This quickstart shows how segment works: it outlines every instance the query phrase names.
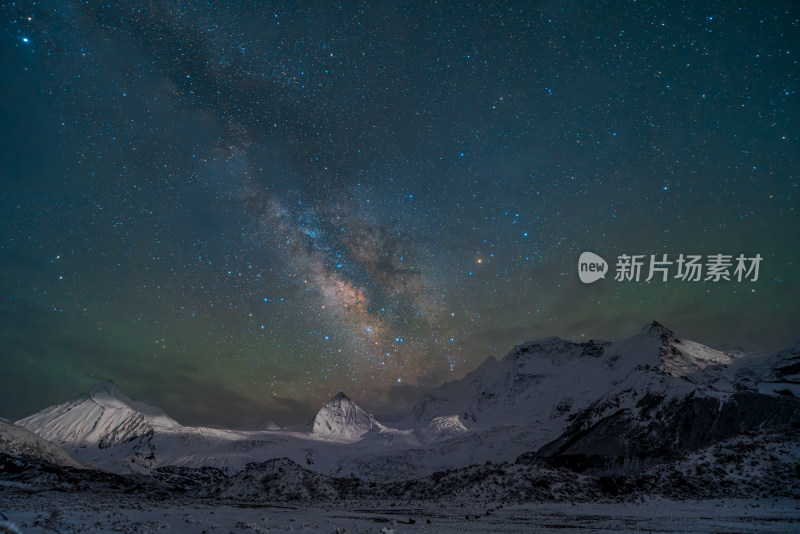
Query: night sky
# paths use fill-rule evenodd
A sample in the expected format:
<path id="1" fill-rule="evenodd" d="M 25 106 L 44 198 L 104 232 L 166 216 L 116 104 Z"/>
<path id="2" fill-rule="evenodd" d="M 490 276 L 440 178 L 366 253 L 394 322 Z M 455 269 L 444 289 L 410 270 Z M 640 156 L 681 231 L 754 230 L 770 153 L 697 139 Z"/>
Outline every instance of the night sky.
<path id="1" fill-rule="evenodd" d="M 154 402 L 182 423 L 254 428 L 271 419 L 283 425 L 304 420 L 338 389 L 388 421 L 410 407 L 422 392 L 466 373 L 490 356 L 501 357 L 518 342 L 555 335 L 570 339 L 617 339 L 637 334 L 653 318 L 698 343 L 780 349 L 800 338 L 800 214 L 798 198 L 800 7 L 794 2 L 520 2 L 497 4 L 454 2 L 301 3 L 250 7 L 244 2 L 88 2 L 5 2 L 0 8 L 2 163 L 0 250 L 0 416 L 19 418 L 113 378 L 129 395 Z M 613 265 L 620 254 L 762 255 L 758 281 L 615 281 L 613 275 L 588 286 L 578 281 L 578 255 L 592 250 Z"/>

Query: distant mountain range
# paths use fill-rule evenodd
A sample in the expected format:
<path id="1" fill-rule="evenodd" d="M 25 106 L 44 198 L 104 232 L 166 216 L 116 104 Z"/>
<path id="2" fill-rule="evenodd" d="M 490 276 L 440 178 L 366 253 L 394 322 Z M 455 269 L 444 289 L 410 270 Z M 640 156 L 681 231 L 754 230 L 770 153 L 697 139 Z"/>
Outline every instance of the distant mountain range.
<path id="1" fill-rule="evenodd" d="M 682 338 L 654 321 L 634 337 L 616 342 L 589 340 L 581 344 L 553 337 L 520 345 L 499 361 L 491 357 L 462 379 L 449 382 L 424 395 L 406 418 L 392 427 L 382 424 L 341 392 L 324 404 L 308 426 L 299 430 L 279 429 L 274 424 L 258 432 L 183 426 L 154 406 L 130 398 L 109 381 L 70 401 L 52 406 L 12 424 L 0 423 L 0 448 L 13 454 L 29 454 L 64 464 L 74 461 L 117 473 L 146 473 L 167 468 L 218 468 L 233 475 L 250 463 L 285 458 L 321 476 L 354 476 L 371 481 L 400 481 L 420 478 L 447 469 L 461 469 L 490 462 L 518 462 L 612 475 L 631 474 L 741 435 L 750 437 L 800 423 L 800 347 L 763 355 L 719 351 Z M 36 444 L 23 449 L 18 446 L 25 431 L 27 441 Z"/>

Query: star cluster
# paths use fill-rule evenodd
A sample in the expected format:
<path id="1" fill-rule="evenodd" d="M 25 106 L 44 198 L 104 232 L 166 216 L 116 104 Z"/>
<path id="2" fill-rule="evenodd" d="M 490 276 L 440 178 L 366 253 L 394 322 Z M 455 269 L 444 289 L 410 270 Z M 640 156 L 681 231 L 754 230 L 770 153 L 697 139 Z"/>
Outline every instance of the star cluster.
<path id="1" fill-rule="evenodd" d="M 282 424 L 299 421 L 340 388 L 386 418 L 402 412 L 425 390 L 463 374 L 525 340 L 552 335 L 574 339 L 627 337 L 654 318 L 696 341 L 779 349 L 797 336 L 798 190 L 797 162 L 798 8 L 790 2 L 623 3 L 425 2 L 355 4 L 158 2 L 17 2 L 0 7 L 3 55 L 3 167 L 0 336 L 0 414 L 17 418 L 111 377 L 135 396 L 152 400 L 186 423 L 257 425 L 271 418 Z M 610 277 L 590 286 L 579 283 L 575 262 L 586 249 L 611 259 L 619 254 L 761 254 L 762 274 L 757 283 L 615 283 Z"/>

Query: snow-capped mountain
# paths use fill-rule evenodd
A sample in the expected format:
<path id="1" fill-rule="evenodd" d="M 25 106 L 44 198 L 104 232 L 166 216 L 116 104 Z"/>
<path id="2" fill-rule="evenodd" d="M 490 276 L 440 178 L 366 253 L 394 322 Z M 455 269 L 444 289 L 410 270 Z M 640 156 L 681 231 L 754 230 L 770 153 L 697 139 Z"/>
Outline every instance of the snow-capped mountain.
<path id="1" fill-rule="evenodd" d="M 153 405 L 133 399 L 125 395 L 113 381 L 107 381 L 73 400 L 47 408 L 16 423 L 21 426 L 32 430 L 45 439 L 60 445 L 67 444 L 78 447 L 96 445 L 102 448 L 107 448 L 134 440 L 153 433 L 153 428 L 176 428 L 179 424 Z"/>
<path id="2" fill-rule="evenodd" d="M 377 428 L 377 423 L 372 415 L 367 413 L 359 407 L 344 393 L 340 391 L 324 404 L 313 419 L 311 433 L 318 436 L 331 436 L 349 439 L 357 439 L 374 428 Z"/>
<path id="3" fill-rule="evenodd" d="M 78 468 L 88 468 L 78 462 L 56 445 L 43 439 L 34 433 L 7 420 L 0 418 L 0 452 L 16 455 L 32 456 L 49 462 L 56 465 Z"/>
<path id="4" fill-rule="evenodd" d="M 351 457 L 408 443 L 408 432 L 402 432 L 383 426 L 342 393 L 337 394 L 321 408 L 309 427 L 302 431 L 288 429 L 282 430 L 273 425 L 268 429 L 251 431 L 181 426 L 157 407 L 133 399 L 124 393 L 112 382 L 106 382 L 71 401 L 50 407 L 22 420 L 18 424 L 52 440 L 78 460 L 116 473 L 143 472 L 163 466 L 208 467 L 237 470 L 252 462 L 260 462 L 279 457 L 286 457 L 324 472 L 338 471 L 341 463 Z M 373 437 L 357 446 L 347 447 L 368 433 Z"/>
<path id="5" fill-rule="evenodd" d="M 783 424 L 795 417 L 793 387 L 797 387 L 799 354 L 796 349 L 765 356 L 733 356 L 680 338 L 655 321 L 631 338 L 615 342 L 595 341 L 577 343 L 553 337 L 520 345 L 499 361 L 492 357 L 462 379 L 444 384 L 424 396 L 398 428 L 385 427 L 341 392 L 324 404 L 311 422 L 304 427 L 247 431 L 181 426 L 156 407 L 129 398 L 112 383 L 103 384 L 72 401 L 51 407 L 18 422 L 41 436 L 52 440 L 77 459 L 118 473 L 175 466 L 181 468 L 213 467 L 234 472 L 251 463 L 285 457 L 318 473 L 339 476 L 356 476 L 373 481 L 383 479 L 408 480 L 444 469 L 455 469 L 488 461 L 509 461 L 539 450 L 542 457 L 562 457 L 598 450 L 615 462 L 629 462 L 652 447 L 660 454 L 692 449 L 765 424 Z M 693 421 L 702 421 L 702 425 L 690 428 Z M 705 435 L 703 425 L 713 429 Z"/>
<path id="6" fill-rule="evenodd" d="M 711 375 L 728 369 L 732 356 L 691 341 L 682 340 L 664 326 L 654 322 L 645 326 L 638 335 L 616 342 L 593 341 L 576 343 L 553 337 L 520 345 L 499 361 L 491 358 L 464 378 L 443 385 L 424 396 L 416 405 L 413 412 L 398 428 L 411 428 L 422 445 L 398 449 L 382 450 L 341 462 L 341 473 L 368 473 L 371 477 L 409 478 L 441 469 L 449 469 L 487 461 L 512 461 L 523 453 L 537 450 L 562 435 L 576 417 L 605 395 L 629 389 L 637 396 L 644 396 L 651 390 L 660 392 L 665 400 L 700 394 L 701 385 L 688 381 L 702 371 Z M 720 392 L 703 394 L 719 396 Z"/>
<path id="7" fill-rule="evenodd" d="M 682 377 L 675 377 L 659 369 L 637 367 L 612 389 L 576 415 L 565 432 L 533 454 L 525 455 L 528 460 L 545 459 L 550 464 L 582 470 L 588 468 L 615 473 L 636 472 L 642 468 L 689 451 L 694 451 L 739 434 L 757 432 L 767 428 L 790 428 L 793 423 L 800 420 L 800 400 L 793 397 L 765 395 L 748 391 L 728 392 L 694 384 Z"/>
<path id="8" fill-rule="evenodd" d="M 649 345 L 651 339 L 658 343 L 659 368 L 672 376 L 681 377 L 715 365 L 726 365 L 732 362 L 731 356 L 725 353 L 689 340 L 679 340 L 674 333 L 659 323 L 654 321 L 643 329 L 641 334 L 630 340 L 644 340 L 644 345 Z M 647 348 L 643 347 L 646 353 Z"/>
<path id="9" fill-rule="evenodd" d="M 800 398 L 800 343 L 790 348 L 773 354 L 759 355 L 746 355 L 739 358 L 730 365 L 708 376 L 701 377 L 707 382 L 719 389 L 726 388 L 733 391 L 755 391 L 766 394 L 787 395 Z"/>
<path id="10" fill-rule="evenodd" d="M 103 513 L 110 528 L 127 524 L 116 508 L 138 515 L 128 523 L 154 529 L 201 530 L 197 512 L 206 509 L 204 530 L 219 529 L 221 516 L 231 516 L 224 530 L 264 530 L 264 507 L 287 516 L 288 522 L 269 524 L 279 530 L 298 528 L 344 532 L 344 526 L 333 528 L 331 521 L 363 513 L 367 530 L 397 514 L 392 523 L 419 524 L 435 531 L 484 532 L 503 526 L 519 530 L 536 526 L 531 518 L 555 517 L 542 506 L 557 505 L 569 516 L 581 515 L 575 529 L 597 528 L 597 511 L 616 504 L 623 515 L 647 515 L 671 499 L 682 513 L 693 499 L 717 499 L 701 513 L 710 517 L 700 528 L 688 528 L 656 518 L 643 528 L 707 531 L 717 529 L 719 508 L 728 500 L 747 499 L 733 530 L 795 532 L 800 485 L 797 462 L 800 452 L 800 357 L 798 347 L 772 354 L 723 353 L 683 339 L 654 322 L 638 335 L 622 341 L 573 343 L 555 337 L 520 345 L 499 361 L 490 359 L 463 379 L 442 385 L 425 396 L 398 429 L 385 427 L 341 392 L 323 405 L 312 421 L 301 427 L 250 431 L 181 426 L 153 406 L 132 400 L 112 384 L 104 384 L 72 401 L 48 408 L 22 421 L 32 430 L 54 437 L 76 459 L 102 469 L 76 470 L 63 451 L 22 428 L 0 421 L 0 496 L 20 510 L 21 525 L 72 531 L 98 530 L 96 497 L 105 495 L 113 512 Z M 63 498 L 57 509 L 69 510 L 86 500 L 79 522 L 65 523 L 60 514 L 36 515 L 31 511 L 51 509 L 57 498 Z M 298 513 L 333 509 L 332 515 L 316 524 L 296 523 Z M 449 509 L 463 519 L 451 530 L 443 529 L 442 511 Z M 172 524 L 154 522 L 174 507 L 178 511 Z M 624 529 L 616 515 L 600 528 Z M 240 519 L 247 508 L 258 510 L 251 524 Z M 164 513 L 147 509 L 153 503 L 162 503 Z M 429 510 L 425 523 L 419 521 L 420 510 Z M 785 514 L 778 529 L 775 512 Z"/>
<path id="11" fill-rule="evenodd" d="M 132 465 L 147 469 L 158 464 L 153 443 L 154 433 L 181 428 L 179 424 L 160 409 L 148 403 L 136 400 L 124 394 L 113 381 L 107 381 L 70 401 L 49 407 L 16 423 L 34 432 L 41 437 L 58 445 L 72 456 L 86 463 L 119 472 L 128 472 Z"/>
<path id="12" fill-rule="evenodd" d="M 645 327 L 637 336 L 616 342 L 590 341 L 577 343 L 554 337 L 519 345 L 500 361 L 490 358 L 463 379 L 447 383 L 425 395 L 414 407 L 412 424 L 423 434 L 430 431 L 431 424 L 443 417 L 457 417 L 467 429 L 511 425 L 524 427 L 533 426 L 539 429 L 543 443 L 552 439 L 565 429 L 569 416 L 584 408 L 626 376 L 637 365 L 658 368 L 674 376 L 683 376 L 710 366 L 729 364 L 730 356 L 697 343 L 678 339 L 675 334 L 656 321 Z"/>

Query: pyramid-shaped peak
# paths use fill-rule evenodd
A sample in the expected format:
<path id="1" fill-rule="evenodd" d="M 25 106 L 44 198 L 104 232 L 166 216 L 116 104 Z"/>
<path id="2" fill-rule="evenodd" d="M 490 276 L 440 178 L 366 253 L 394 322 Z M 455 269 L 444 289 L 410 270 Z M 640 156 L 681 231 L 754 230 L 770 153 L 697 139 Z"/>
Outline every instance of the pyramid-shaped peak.
<path id="1" fill-rule="evenodd" d="M 642 334 L 646 334 L 654 337 L 658 337 L 665 341 L 668 339 L 676 337 L 674 332 L 657 321 L 653 320 L 642 328 Z"/>
<path id="2" fill-rule="evenodd" d="M 358 406 L 343 392 L 339 391 L 336 395 L 323 405 L 312 422 L 312 433 L 318 435 L 351 438 L 357 438 L 367 432 L 373 427 L 375 422 L 372 416 L 364 411 Z"/>
<path id="3" fill-rule="evenodd" d="M 657 321 L 653 321 L 642 329 L 641 334 L 633 339 L 644 340 L 657 346 L 661 369 L 674 376 L 685 376 L 713 365 L 729 365 L 733 360 L 730 355 L 693 341 L 678 338 L 674 332 Z"/>
<path id="4" fill-rule="evenodd" d="M 342 391 L 338 391 L 328 402 L 328 403 L 341 401 L 345 400 L 351 402 L 353 401 Z"/>

